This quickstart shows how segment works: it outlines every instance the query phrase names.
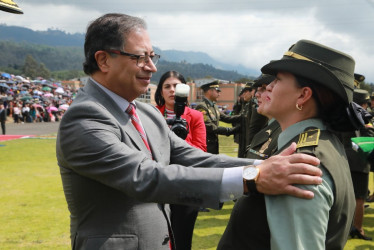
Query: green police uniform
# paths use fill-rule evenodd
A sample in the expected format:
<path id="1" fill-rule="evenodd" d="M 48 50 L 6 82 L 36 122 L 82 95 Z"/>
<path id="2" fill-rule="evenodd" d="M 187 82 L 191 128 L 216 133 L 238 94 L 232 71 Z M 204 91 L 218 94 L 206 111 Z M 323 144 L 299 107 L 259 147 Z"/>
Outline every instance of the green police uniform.
<path id="1" fill-rule="evenodd" d="M 342 132 L 338 134 L 344 146 L 348 160 L 351 172 L 354 189 L 356 198 L 365 199 L 367 195 L 369 175 L 370 169 L 371 167 L 367 159 L 364 159 L 357 151 L 353 150 L 351 138 L 356 137 L 374 137 L 374 130 L 372 126 L 366 126 L 368 127 L 363 127 L 358 130 L 354 131 Z M 353 101 L 360 105 L 361 105 L 369 101 L 369 95 L 368 91 L 361 89 L 354 89 L 353 97 Z M 358 75 L 362 77 L 362 75 Z"/>
<path id="2" fill-rule="evenodd" d="M 252 113 L 248 128 L 247 129 L 246 140 L 246 144 L 247 146 L 251 144 L 254 137 L 260 130 L 267 126 L 268 121 L 269 121 L 267 117 L 258 113 L 256 108 L 255 105 L 252 105 Z"/>
<path id="3" fill-rule="evenodd" d="M 343 145 L 330 129 L 338 131 L 347 131 L 362 125 L 359 121 L 365 114 L 356 109 L 352 109 L 354 60 L 348 55 L 320 44 L 306 40 L 300 40 L 286 51 L 280 60 L 274 60 L 262 67 L 261 72 L 276 76 L 279 72 L 287 72 L 296 76 L 297 82 L 301 78 L 306 79 L 307 86 L 320 85 L 329 89 L 334 95 L 336 107 L 333 107 L 323 100 L 314 98 L 321 103 L 323 108 L 317 109 L 319 118 L 313 118 L 303 120 L 286 127 L 279 136 L 277 144 L 278 152 L 282 151 L 293 142 L 297 143 L 298 152 L 316 156 L 320 161 L 319 167 L 323 173 L 321 185 L 297 185 L 297 187 L 312 191 L 314 195 L 313 199 L 307 200 L 288 195 L 272 195 L 252 194 L 239 206 L 234 208 L 227 228 L 219 244 L 218 249 L 288 249 L 343 249 L 349 234 L 355 209 L 355 198 L 347 159 Z M 348 107 L 352 112 L 347 112 Z"/>
<path id="4" fill-rule="evenodd" d="M 242 249 L 343 249 L 349 233 L 355 206 L 355 202 L 349 168 L 343 147 L 337 137 L 325 129 L 321 121 L 317 119 L 309 119 L 290 126 L 278 138 L 278 148 L 282 149 L 296 141 L 298 145 L 298 152 L 314 155 L 319 158 L 321 163 L 319 167 L 323 172 L 323 183 L 319 185 L 299 185 L 299 187 L 313 191 L 315 196 L 312 200 L 306 200 L 287 195 L 265 196 L 260 194 L 241 197 L 234 207 L 227 227 L 222 237 L 217 249 L 221 250 Z M 288 207 L 280 211 L 279 207 Z M 311 231 L 307 225 L 311 225 Z"/>
<path id="5" fill-rule="evenodd" d="M 238 157 L 240 158 L 244 158 L 245 156 L 245 151 L 248 144 L 247 143 L 248 133 L 248 129 L 250 122 L 252 114 L 252 108 L 253 102 L 250 100 L 244 104 L 240 114 L 241 118 L 240 122 L 238 126 L 240 127 L 239 133 L 237 133 L 238 137 L 238 145 L 239 143 L 238 152 Z"/>
<path id="6" fill-rule="evenodd" d="M 252 108 L 254 105 L 253 98 L 251 98 L 251 99 L 243 103 L 243 105 L 240 113 L 241 117 L 240 122 L 235 126 L 239 127 L 239 132 L 234 135 L 237 136 L 237 143 L 239 144 L 238 151 L 238 157 L 241 158 L 245 158 L 245 150 L 248 144 L 248 128 L 251 120 L 252 114 L 253 109 Z M 248 82 L 242 90 L 241 93 L 242 94 L 248 91 L 251 92 L 253 91 L 253 82 Z"/>
<path id="7" fill-rule="evenodd" d="M 234 104 L 231 114 L 232 115 L 237 115 L 241 114 L 243 108 L 245 103 L 244 102 L 241 98 Z M 239 133 L 235 133 L 237 134 L 234 134 L 234 142 L 238 144 L 239 144 Z M 240 123 L 232 123 L 232 125 L 233 127 L 240 126 Z"/>
<path id="8" fill-rule="evenodd" d="M 246 136 L 246 147 L 251 144 L 254 137 L 259 131 L 268 125 L 268 121 L 269 121 L 267 117 L 258 113 L 257 110 L 257 105 L 256 101 L 253 101 L 251 116 L 250 120 L 248 124 Z M 264 85 L 268 85 L 276 78 L 273 76 L 265 74 L 262 74 L 254 80 L 254 84 L 253 87 L 256 88 L 261 87 Z"/>
<path id="9" fill-rule="evenodd" d="M 217 106 L 212 102 L 204 97 L 203 101 L 197 105 L 196 109 L 203 113 L 206 130 L 207 152 L 215 154 L 219 154 L 219 146 L 218 135 L 230 135 L 236 132 L 233 128 L 219 127 L 219 120 L 227 123 L 231 123 L 240 121 L 240 115 L 232 116 L 226 115 L 220 112 Z"/>
<path id="10" fill-rule="evenodd" d="M 276 152 L 277 148 L 277 141 L 278 137 L 281 132 L 281 128 L 279 124 L 275 119 L 271 119 L 266 127 L 259 131 L 254 137 L 250 145 L 246 149 L 246 158 L 259 159 L 263 160 L 268 158 Z"/>

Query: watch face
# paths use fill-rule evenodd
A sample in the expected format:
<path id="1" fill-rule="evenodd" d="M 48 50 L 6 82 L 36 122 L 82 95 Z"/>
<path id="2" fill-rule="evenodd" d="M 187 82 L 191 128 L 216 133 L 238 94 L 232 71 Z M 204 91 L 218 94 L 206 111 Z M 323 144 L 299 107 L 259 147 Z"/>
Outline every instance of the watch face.
<path id="1" fill-rule="evenodd" d="M 244 167 L 243 174 L 243 178 L 247 180 L 254 180 L 257 176 L 259 171 L 256 167 L 250 166 L 245 168 Z"/>

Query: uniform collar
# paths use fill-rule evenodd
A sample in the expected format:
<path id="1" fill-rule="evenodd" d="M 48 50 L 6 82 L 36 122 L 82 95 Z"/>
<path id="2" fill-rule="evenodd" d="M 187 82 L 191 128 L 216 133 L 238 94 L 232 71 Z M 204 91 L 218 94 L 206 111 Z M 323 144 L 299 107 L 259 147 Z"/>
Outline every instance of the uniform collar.
<path id="1" fill-rule="evenodd" d="M 278 138 L 278 149 L 280 149 L 295 137 L 296 135 L 300 134 L 305 131 L 306 128 L 312 127 L 317 128 L 322 130 L 326 130 L 326 126 L 323 123 L 321 119 L 307 119 L 294 124 L 287 128 L 286 130 L 282 131 Z"/>
<path id="2" fill-rule="evenodd" d="M 215 103 L 216 102 L 214 102 L 210 100 L 205 97 L 204 96 L 204 101 L 208 104 L 213 107 Z"/>

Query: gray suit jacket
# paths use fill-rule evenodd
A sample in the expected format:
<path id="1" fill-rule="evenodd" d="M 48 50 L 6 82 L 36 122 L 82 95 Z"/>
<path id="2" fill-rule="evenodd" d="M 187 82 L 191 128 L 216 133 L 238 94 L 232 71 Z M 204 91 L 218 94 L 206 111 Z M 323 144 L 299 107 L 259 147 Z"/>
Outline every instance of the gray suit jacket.
<path id="1" fill-rule="evenodd" d="M 169 249 L 168 244 L 164 237 L 168 235 L 168 214 L 159 203 L 167 203 L 191 205 L 201 207 L 219 208 L 219 197 L 223 168 L 251 164 L 252 160 L 231 158 L 221 155 L 212 155 L 190 146 L 184 141 L 171 132 L 163 117 L 156 108 L 148 104 L 137 102 L 137 111 L 148 137 L 153 159 L 149 156 L 148 151 L 129 118 L 101 88 L 91 81 L 81 90 L 61 121 L 57 139 L 56 152 L 66 199 L 71 215 L 71 236 L 73 249 Z"/>

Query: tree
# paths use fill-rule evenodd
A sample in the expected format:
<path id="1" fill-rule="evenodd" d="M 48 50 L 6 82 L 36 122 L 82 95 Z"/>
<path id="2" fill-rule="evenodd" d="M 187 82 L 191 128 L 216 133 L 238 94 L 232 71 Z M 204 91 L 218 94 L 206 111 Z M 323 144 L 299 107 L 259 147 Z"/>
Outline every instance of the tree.
<path id="1" fill-rule="evenodd" d="M 50 72 L 43 63 L 40 63 L 38 71 L 39 72 L 39 76 L 43 77 L 45 79 L 49 79 L 51 74 Z"/>
<path id="2" fill-rule="evenodd" d="M 24 65 L 23 69 L 23 73 L 24 75 L 32 78 L 36 78 L 38 76 L 39 66 L 36 60 L 29 54 L 27 54 Z"/>

